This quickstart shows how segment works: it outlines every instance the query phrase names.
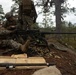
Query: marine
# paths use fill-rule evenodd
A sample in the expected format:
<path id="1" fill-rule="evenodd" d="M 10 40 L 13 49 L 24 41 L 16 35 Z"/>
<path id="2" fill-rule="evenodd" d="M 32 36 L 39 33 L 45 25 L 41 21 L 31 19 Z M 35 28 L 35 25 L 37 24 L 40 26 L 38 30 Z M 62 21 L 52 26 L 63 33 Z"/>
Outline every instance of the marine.
<path id="1" fill-rule="evenodd" d="M 9 12 L 5 14 L 6 21 L 4 22 L 3 27 L 9 30 L 12 28 L 13 28 L 14 30 L 17 25 L 17 20 L 16 19 L 11 12 Z"/>
<path id="2" fill-rule="evenodd" d="M 19 6 L 19 14 L 21 17 L 19 18 L 21 18 L 23 22 L 23 27 L 24 25 L 23 29 L 25 30 L 26 29 L 31 29 L 33 24 L 36 22 L 37 15 L 36 10 L 34 4 L 32 0 L 22 0 L 21 4 Z"/>
<path id="3" fill-rule="evenodd" d="M 19 42 L 14 40 L 15 39 L 9 39 L 9 37 L 5 39 L 0 39 L 0 44 L 2 47 L 6 46 L 10 46 L 12 48 L 16 50 L 22 50 L 24 53 L 28 48 L 30 43 L 30 39 L 27 39 L 25 43 L 23 44 Z M 0 28 L 0 37 L 4 36 L 2 37 L 8 36 L 8 35 L 13 33 L 14 31 L 10 29 L 15 29 L 17 24 L 14 22 L 16 20 L 13 20 L 12 15 L 9 13 L 8 12 L 5 16 L 7 20 L 6 21 L 4 25 L 2 25 L 4 26 Z M 13 23 L 14 23 L 14 24 L 13 25 Z M 11 37 L 11 36 L 10 35 L 10 37 Z"/>

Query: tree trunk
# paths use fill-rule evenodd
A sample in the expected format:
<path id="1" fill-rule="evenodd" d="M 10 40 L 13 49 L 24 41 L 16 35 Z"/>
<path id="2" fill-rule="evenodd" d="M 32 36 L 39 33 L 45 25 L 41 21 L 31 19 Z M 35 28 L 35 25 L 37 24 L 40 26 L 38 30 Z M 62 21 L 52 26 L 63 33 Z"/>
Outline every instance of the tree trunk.
<path id="1" fill-rule="evenodd" d="M 61 4 L 60 0 L 54 0 L 55 5 L 55 9 L 56 21 L 56 32 L 59 33 L 60 33 L 62 28 L 61 23 Z M 60 38 L 60 35 L 57 35 L 58 38 Z"/>

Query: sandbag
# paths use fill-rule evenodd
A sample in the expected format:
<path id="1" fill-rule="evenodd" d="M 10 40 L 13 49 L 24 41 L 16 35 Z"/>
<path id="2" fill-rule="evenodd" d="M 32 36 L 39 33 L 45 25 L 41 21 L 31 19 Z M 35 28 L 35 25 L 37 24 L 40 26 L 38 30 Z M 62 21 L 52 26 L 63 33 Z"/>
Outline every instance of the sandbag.
<path id="1" fill-rule="evenodd" d="M 52 66 L 48 67 L 35 71 L 32 75 L 62 75 L 60 71 L 55 67 L 57 66 Z"/>

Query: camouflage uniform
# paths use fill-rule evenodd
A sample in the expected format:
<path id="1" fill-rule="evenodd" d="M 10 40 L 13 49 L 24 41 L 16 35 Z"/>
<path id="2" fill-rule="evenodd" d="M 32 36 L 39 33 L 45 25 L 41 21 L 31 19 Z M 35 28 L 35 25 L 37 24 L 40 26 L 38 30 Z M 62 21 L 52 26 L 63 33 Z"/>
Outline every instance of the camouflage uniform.
<path id="1" fill-rule="evenodd" d="M 36 22 L 37 15 L 33 1 L 29 0 L 22 0 L 22 3 L 19 8 L 21 10 L 18 12 L 22 13 L 23 25 L 27 25 L 22 28 L 28 29 L 31 29 L 32 25 Z"/>
<path id="2" fill-rule="evenodd" d="M 8 38 L 5 40 L 3 40 L 3 37 L 9 36 L 7 35 L 12 33 L 13 32 L 4 28 L 1 28 L 0 31 L 0 37 L 2 37 L 0 40 L 0 46 L 5 47 L 6 46 L 10 46 L 15 49 L 18 50 L 21 44 L 16 42 L 16 41 L 8 39 Z"/>
<path id="3" fill-rule="evenodd" d="M 24 25 L 23 30 L 27 29 L 31 29 L 32 24 L 33 26 L 33 21 L 31 17 L 30 19 L 30 17 L 25 15 L 23 18 Z"/>
<path id="4" fill-rule="evenodd" d="M 11 25 L 17 25 L 17 24 L 15 20 L 10 20 L 7 17 L 9 16 L 6 17 L 7 18 L 7 20 L 3 26 L 3 28 L 0 29 L 0 36 L 4 37 L 4 36 L 6 37 L 7 36 L 6 40 L 3 40 L 3 39 L 0 40 L 0 45 L 2 45 L 4 47 L 4 46 L 10 46 L 12 48 L 17 50 L 21 49 L 22 51 L 26 51 L 27 48 L 28 48 L 28 44 L 29 44 L 30 40 L 27 40 L 23 46 L 21 43 L 15 41 L 15 40 L 9 39 L 8 34 L 11 34 L 13 31 L 9 29 L 11 27 Z M 10 15 L 8 14 L 10 16 Z M 10 17 L 10 18 L 12 18 Z M 4 28 L 4 27 L 6 27 Z"/>
<path id="5" fill-rule="evenodd" d="M 7 38 L 6 40 L 0 39 L 0 48 L 2 46 L 3 47 L 7 47 L 8 46 L 12 48 L 12 49 L 21 50 L 24 52 L 27 51 L 28 48 L 30 43 L 30 39 L 27 40 L 24 44 L 23 46 L 22 44 L 11 39 L 9 39 Z M 4 36 L 2 37 L 9 36 L 7 35 L 12 33 L 13 32 L 4 28 L 1 28 L 0 31 L 0 37 Z"/>
<path id="6" fill-rule="evenodd" d="M 16 20 L 12 20 L 12 21 L 7 20 L 6 22 L 5 20 L 5 24 L 4 22 L 3 27 L 7 29 L 11 26 L 17 26 L 17 21 Z"/>

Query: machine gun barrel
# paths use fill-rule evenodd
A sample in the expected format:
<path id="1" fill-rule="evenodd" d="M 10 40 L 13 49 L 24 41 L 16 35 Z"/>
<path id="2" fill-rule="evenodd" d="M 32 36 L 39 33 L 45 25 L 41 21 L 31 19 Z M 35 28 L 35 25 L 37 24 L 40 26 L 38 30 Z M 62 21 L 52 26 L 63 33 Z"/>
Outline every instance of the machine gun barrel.
<path id="1" fill-rule="evenodd" d="M 68 32 L 59 32 L 61 33 L 55 32 L 47 32 L 43 31 L 39 33 L 47 35 L 48 34 L 76 34 L 76 32 L 70 32 L 72 33 Z"/>
<path id="2" fill-rule="evenodd" d="M 50 34 L 76 34 L 76 32 L 70 32 L 72 33 L 68 32 L 53 32 L 41 31 L 37 29 L 32 29 L 34 30 L 23 30 L 19 31 L 21 30 L 16 31 L 20 34 L 21 33 L 26 33 L 24 32 L 29 33 L 34 33 L 38 32 L 38 33 L 47 35 Z"/>
<path id="3" fill-rule="evenodd" d="M 31 34 L 29 33 L 33 34 L 37 32 L 39 32 L 39 30 L 17 30 L 17 33 L 20 34 L 21 33 L 22 34 L 26 33 Z"/>

